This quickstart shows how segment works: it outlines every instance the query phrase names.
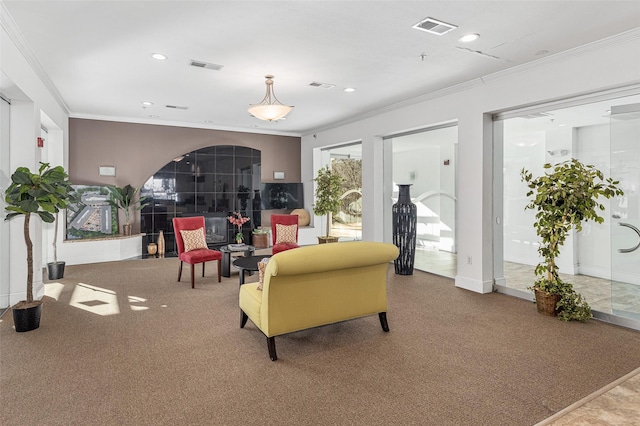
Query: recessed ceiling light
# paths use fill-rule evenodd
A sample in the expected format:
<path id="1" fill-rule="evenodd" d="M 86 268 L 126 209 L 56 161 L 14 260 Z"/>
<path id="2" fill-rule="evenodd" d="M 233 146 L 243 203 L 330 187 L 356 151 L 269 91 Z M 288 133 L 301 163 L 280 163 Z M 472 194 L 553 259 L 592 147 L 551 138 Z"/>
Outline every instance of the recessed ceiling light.
<path id="1" fill-rule="evenodd" d="M 148 101 L 144 101 L 143 100 L 142 105 L 146 107 L 148 106 L 152 106 L 153 104 L 153 102 Z"/>
<path id="2" fill-rule="evenodd" d="M 347 93 L 354 92 L 356 89 L 352 87 L 348 87 L 344 89 L 344 92 L 349 92 Z"/>
<path id="3" fill-rule="evenodd" d="M 465 43 L 474 41 L 478 39 L 480 37 L 479 34 L 473 33 L 471 34 L 467 34 L 459 38 L 458 41 L 461 42 Z"/>
<path id="4" fill-rule="evenodd" d="M 160 60 L 166 60 L 167 58 L 167 56 L 163 54 L 159 53 L 154 53 L 151 55 L 153 59 Z"/>

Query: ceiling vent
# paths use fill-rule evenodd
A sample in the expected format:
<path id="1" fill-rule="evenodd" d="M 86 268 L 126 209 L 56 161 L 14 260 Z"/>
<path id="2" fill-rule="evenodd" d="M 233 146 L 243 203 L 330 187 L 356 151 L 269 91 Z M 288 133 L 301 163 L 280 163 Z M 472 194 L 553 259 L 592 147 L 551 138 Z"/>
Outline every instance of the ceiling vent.
<path id="1" fill-rule="evenodd" d="M 186 106 L 182 106 L 170 105 L 166 105 L 166 108 L 175 109 L 186 110 L 189 108 Z"/>
<path id="2" fill-rule="evenodd" d="M 190 60 L 189 65 L 198 68 L 209 69 L 217 71 L 221 70 L 223 67 L 223 65 L 220 65 L 211 63 L 203 62 L 205 61 Z"/>
<path id="3" fill-rule="evenodd" d="M 316 81 L 309 83 L 309 86 L 327 89 L 331 89 L 332 88 L 336 86 L 333 84 L 324 83 L 320 82 L 314 82 Z"/>
<path id="4" fill-rule="evenodd" d="M 440 21 L 429 17 L 412 26 L 412 28 L 428 32 L 432 34 L 438 35 L 442 35 L 453 30 L 457 28 L 457 26 Z"/>

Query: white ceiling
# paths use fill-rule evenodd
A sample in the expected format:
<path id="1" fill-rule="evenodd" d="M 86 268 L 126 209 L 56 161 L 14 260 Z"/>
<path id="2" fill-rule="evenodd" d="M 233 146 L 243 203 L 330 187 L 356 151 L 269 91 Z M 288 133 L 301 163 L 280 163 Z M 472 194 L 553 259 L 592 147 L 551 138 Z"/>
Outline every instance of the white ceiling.
<path id="1" fill-rule="evenodd" d="M 5 20 L 12 18 L 33 55 L 73 117 L 107 119 L 298 135 L 359 117 L 378 109 L 521 64 L 527 63 L 640 27 L 640 1 L 289 1 L 29 1 L 3 0 Z M 275 93 L 281 102 L 296 106 L 285 121 L 270 123 L 253 118 L 247 112 L 248 105 L 262 100 L 265 74 L 275 74 Z M 410 27 L 428 16 L 459 26 L 456 30 L 439 37 Z M 220 72 L 188 66 L 190 59 L 224 65 Z M 480 33 L 481 39 L 465 45 L 457 40 L 466 33 Z M 334 84 L 332 89 L 315 88 L 308 85 L 313 81 Z M 150 57 L 156 51 L 169 57 L 160 62 Z M 168 109 L 165 105 L 186 106 L 187 110 Z M 344 87 L 356 87 L 355 93 L 344 93 Z M 143 109 L 142 101 L 152 101 L 154 105 Z"/>

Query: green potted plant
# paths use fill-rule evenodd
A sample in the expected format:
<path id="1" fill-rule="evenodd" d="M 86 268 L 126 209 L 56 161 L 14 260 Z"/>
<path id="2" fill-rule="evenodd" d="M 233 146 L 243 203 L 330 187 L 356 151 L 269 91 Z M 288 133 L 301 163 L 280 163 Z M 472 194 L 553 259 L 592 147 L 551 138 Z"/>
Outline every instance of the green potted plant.
<path id="1" fill-rule="evenodd" d="M 11 183 L 5 193 L 5 198 L 7 214 L 4 220 L 9 220 L 18 216 L 24 216 L 24 237 L 27 250 L 27 278 L 26 299 L 12 306 L 15 328 L 19 332 L 29 331 L 39 327 L 42 308 L 42 300 L 34 300 L 33 291 L 33 244 L 30 236 L 29 227 L 32 213 L 38 216 L 46 223 L 51 223 L 55 221 L 55 215 L 59 210 L 67 207 L 72 189 L 67 174 L 62 166 L 50 167 L 49 163 L 40 163 L 38 173 L 32 173 L 27 167 L 18 167 L 11 177 Z"/>
<path id="2" fill-rule="evenodd" d="M 581 231 L 583 222 L 591 220 L 603 224 L 604 218 L 598 215 L 598 211 L 603 211 L 606 207 L 597 200 L 601 196 L 607 198 L 624 193 L 617 186 L 619 182 L 609 178 L 605 179 L 603 173 L 591 165 L 585 165 L 574 159 L 554 165 L 548 163 L 543 166 L 548 172 L 536 178 L 529 172 L 523 168 L 521 172 L 521 177 L 528 187 L 527 197 L 534 196 L 524 208 L 536 211 L 534 226 L 541 242 L 537 250 L 543 260 L 535 268 L 536 281 L 530 289 L 534 291 L 539 312 L 550 315 L 557 315 L 561 319 L 567 321 L 572 320 L 585 321 L 592 318 L 591 308 L 585 300 L 573 289 L 573 285 L 560 279 L 556 260 L 560 253 L 560 248 L 571 230 Z"/>
<path id="3" fill-rule="evenodd" d="M 141 187 L 134 188 L 128 183 L 125 187 L 109 186 L 109 188 L 111 195 L 109 202 L 112 206 L 123 211 L 125 218 L 125 223 L 123 226 L 123 235 L 131 235 L 131 217 L 132 213 L 142 210 L 148 203 L 146 196 L 140 197 L 139 194 Z"/>
<path id="4" fill-rule="evenodd" d="M 342 191 L 342 186 L 343 178 L 332 171 L 330 167 L 326 166 L 318 171 L 317 177 L 313 180 L 316 182 L 315 203 L 313 208 L 314 214 L 321 216 L 326 215 L 326 235 L 318 237 L 319 243 L 337 242 L 339 238 L 330 236 L 331 224 L 331 214 L 337 214 L 340 204 L 340 198 Z"/>

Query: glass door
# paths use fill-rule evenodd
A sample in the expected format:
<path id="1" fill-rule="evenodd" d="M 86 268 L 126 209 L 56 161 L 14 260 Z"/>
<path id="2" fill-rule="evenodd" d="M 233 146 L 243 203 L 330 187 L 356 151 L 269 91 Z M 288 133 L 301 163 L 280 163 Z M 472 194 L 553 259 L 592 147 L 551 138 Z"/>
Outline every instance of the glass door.
<path id="1" fill-rule="evenodd" d="M 618 180 L 625 195 L 611 202 L 611 304 L 612 314 L 636 320 L 640 320 L 640 242 L 640 103 L 616 106 L 611 108 L 611 173 L 614 180 Z"/>

